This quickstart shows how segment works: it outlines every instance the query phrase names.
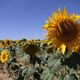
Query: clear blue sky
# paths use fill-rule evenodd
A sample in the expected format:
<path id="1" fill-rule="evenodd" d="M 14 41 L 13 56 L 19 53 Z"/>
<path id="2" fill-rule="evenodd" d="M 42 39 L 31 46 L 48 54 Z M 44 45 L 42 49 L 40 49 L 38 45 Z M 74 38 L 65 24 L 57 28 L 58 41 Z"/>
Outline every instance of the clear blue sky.
<path id="1" fill-rule="evenodd" d="M 44 38 L 45 33 L 46 31 L 42 28 L 45 23 L 45 20 L 48 19 L 48 16 L 51 16 L 53 11 L 58 11 L 56 10 L 60 7 L 63 11 L 64 6 L 68 9 L 69 13 L 74 13 L 72 12 L 79 14 L 80 16 L 80 0 L 0 0 L 0 39 L 10 38 L 11 39 L 19 39 L 26 38 L 28 39 L 35 38 L 37 39 L 42 38 L 40 39 Z"/>

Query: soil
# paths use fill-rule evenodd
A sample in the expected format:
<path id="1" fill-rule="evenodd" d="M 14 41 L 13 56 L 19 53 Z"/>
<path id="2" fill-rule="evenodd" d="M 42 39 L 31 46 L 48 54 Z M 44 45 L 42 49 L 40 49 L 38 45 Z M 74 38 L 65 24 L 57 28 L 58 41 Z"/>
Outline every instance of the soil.
<path id="1" fill-rule="evenodd" d="M 0 61 L 0 80 L 9 80 L 9 79 L 8 75 L 9 77 L 8 72 L 6 69 L 6 65 L 1 63 Z"/>

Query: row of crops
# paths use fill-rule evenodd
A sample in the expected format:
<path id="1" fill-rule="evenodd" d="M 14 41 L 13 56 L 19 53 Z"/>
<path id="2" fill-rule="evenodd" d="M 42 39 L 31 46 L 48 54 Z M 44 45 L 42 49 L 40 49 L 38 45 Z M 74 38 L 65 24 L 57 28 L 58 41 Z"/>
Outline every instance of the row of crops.
<path id="1" fill-rule="evenodd" d="M 6 69 L 8 73 L 5 74 L 8 74 L 8 78 L 12 80 L 79 80 L 80 78 L 80 57 L 79 52 L 72 52 L 72 53 L 66 50 L 65 55 L 62 54 L 61 50 L 56 51 L 58 50 L 55 48 L 50 47 L 52 46 L 48 46 L 47 41 L 48 40 L 25 40 L 27 39 L 18 40 L 14 41 L 6 39 L 6 40 L 0 42 L 1 46 L 0 44 L 0 54 L 1 56 L 0 61 L 0 65 L 2 65 L 6 66 Z"/>

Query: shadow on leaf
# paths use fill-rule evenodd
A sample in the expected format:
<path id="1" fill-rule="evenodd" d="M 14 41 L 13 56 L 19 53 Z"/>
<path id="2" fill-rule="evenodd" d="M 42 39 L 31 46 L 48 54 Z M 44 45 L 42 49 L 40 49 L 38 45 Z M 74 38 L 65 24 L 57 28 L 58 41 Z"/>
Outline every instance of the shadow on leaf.
<path id="1" fill-rule="evenodd" d="M 79 53 L 75 52 L 73 52 L 71 56 L 69 58 L 65 58 L 64 61 L 60 61 L 62 62 L 62 65 L 66 65 L 71 68 L 77 69 L 77 64 L 80 65 L 80 57 Z"/>

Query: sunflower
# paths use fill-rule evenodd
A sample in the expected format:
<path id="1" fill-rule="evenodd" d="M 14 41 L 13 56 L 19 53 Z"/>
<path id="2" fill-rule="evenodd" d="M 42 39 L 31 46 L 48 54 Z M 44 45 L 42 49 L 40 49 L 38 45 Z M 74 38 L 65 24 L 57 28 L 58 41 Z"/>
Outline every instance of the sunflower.
<path id="1" fill-rule="evenodd" d="M 1 43 L 0 41 L 0 46 L 1 48 L 5 48 L 6 45 L 5 44 L 3 40 Z"/>
<path id="2" fill-rule="evenodd" d="M 47 40 L 41 40 L 40 42 L 41 46 L 47 45 Z"/>
<path id="3" fill-rule="evenodd" d="M 28 40 L 27 43 L 30 44 L 34 44 L 38 42 L 34 39 L 30 39 L 32 40 Z"/>
<path id="4" fill-rule="evenodd" d="M 5 39 L 4 42 L 6 46 L 10 46 L 12 41 L 13 40 L 7 39 Z"/>
<path id="5" fill-rule="evenodd" d="M 23 51 L 28 54 L 32 55 L 36 54 L 39 50 L 39 47 L 37 45 L 33 44 L 25 44 L 22 48 Z"/>
<path id="6" fill-rule="evenodd" d="M 15 40 L 16 44 L 20 44 L 21 40 L 16 40 L 16 42 Z"/>
<path id="7" fill-rule="evenodd" d="M 5 63 L 8 59 L 8 54 L 7 50 L 3 50 L 1 53 L 0 57 L 0 61 L 3 63 Z"/>
<path id="8" fill-rule="evenodd" d="M 70 50 L 74 50 L 75 48 L 75 46 L 79 46 L 80 44 L 80 24 L 77 22 L 80 18 L 80 16 L 73 13 L 74 14 L 69 15 L 67 10 L 65 7 L 63 13 L 59 7 L 57 14 L 56 12 L 53 12 L 52 17 L 49 17 L 49 20 L 47 20 L 45 26 L 44 24 L 43 28 L 48 31 L 46 35 L 46 36 L 48 39 L 48 43 L 52 43 L 52 46 L 58 48 L 63 44 L 66 45 L 67 49 Z"/>

